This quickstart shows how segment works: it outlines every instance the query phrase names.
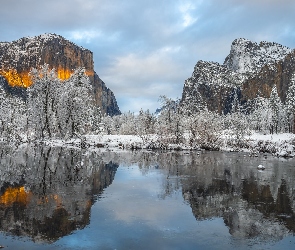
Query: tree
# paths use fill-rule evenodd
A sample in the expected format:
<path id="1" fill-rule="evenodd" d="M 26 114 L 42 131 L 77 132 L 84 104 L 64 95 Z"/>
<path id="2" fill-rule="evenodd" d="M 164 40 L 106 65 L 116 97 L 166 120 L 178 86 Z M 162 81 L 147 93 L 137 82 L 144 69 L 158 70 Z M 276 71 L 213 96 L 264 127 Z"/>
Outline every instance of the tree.
<path id="1" fill-rule="evenodd" d="M 275 85 L 272 89 L 270 96 L 269 101 L 270 108 L 272 112 L 271 116 L 270 133 L 272 134 L 275 133 L 273 132 L 278 133 L 279 125 L 279 115 L 280 111 L 282 108 L 282 104 L 280 99 L 278 95 L 276 86 Z"/>
<path id="2" fill-rule="evenodd" d="M 35 139 L 56 138 L 70 138 L 88 133 L 97 131 L 101 118 L 101 113 L 99 108 L 95 106 L 94 96 L 90 82 L 84 68 L 78 68 L 67 81 L 60 81 L 57 77 L 54 69 L 50 70 L 47 64 L 38 69 L 40 70 L 34 69 L 30 72 L 33 82 L 32 86 L 28 88 L 28 120 L 29 134 Z"/>
<path id="3" fill-rule="evenodd" d="M 174 100 L 165 96 L 160 96 L 159 100 L 162 104 L 161 111 L 160 115 L 158 116 L 157 125 L 157 130 L 158 136 L 159 134 L 161 138 L 168 143 L 175 143 L 180 144 L 183 140 L 183 128 L 181 122 L 181 118 L 182 116 L 180 112 L 179 105 L 179 100 Z"/>
<path id="4" fill-rule="evenodd" d="M 291 78 L 287 94 L 286 99 L 286 108 L 288 120 L 288 124 L 289 132 L 291 132 L 295 133 L 295 73 L 294 73 Z"/>
<path id="5" fill-rule="evenodd" d="M 27 124 L 27 111 L 25 102 L 22 98 L 8 94 L 2 86 L 3 81 L 0 77 L 0 118 L 1 116 L 0 123 L 0 136 L 9 143 L 12 142 L 26 142 L 27 140 L 26 136 Z"/>
<path id="6" fill-rule="evenodd" d="M 256 97 L 253 101 L 252 113 L 250 115 L 249 113 L 250 128 L 256 131 L 267 133 L 270 131 L 270 127 L 272 116 L 271 117 L 272 112 L 270 108 L 269 102 L 269 98 L 265 98 L 258 96 L 260 97 Z"/>
<path id="7" fill-rule="evenodd" d="M 54 69 L 50 70 L 48 65 L 46 64 L 41 66 L 39 70 L 33 68 L 30 73 L 33 83 L 27 90 L 28 98 L 27 102 L 28 110 L 28 125 L 32 134 L 33 138 L 49 138 L 54 136 L 57 132 L 57 127 L 55 113 L 54 111 L 56 106 L 56 91 L 60 83 L 58 78 Z"/>
<path id="8" fill-rule="evenodd" d="M 70 138 L 74 136 L 79 136 L 96 130 L 98 124 L 101 120 L 101 117 L 96 117 L 102 115 L 95 105 L 95 102 L 91 84 L 89 79 L 85 72 L 85 68 L 77 68 L 69 79 L 60 84 L 58 94 L 58 105 L 57 114 L 61 136 L 65 138 Z"/>

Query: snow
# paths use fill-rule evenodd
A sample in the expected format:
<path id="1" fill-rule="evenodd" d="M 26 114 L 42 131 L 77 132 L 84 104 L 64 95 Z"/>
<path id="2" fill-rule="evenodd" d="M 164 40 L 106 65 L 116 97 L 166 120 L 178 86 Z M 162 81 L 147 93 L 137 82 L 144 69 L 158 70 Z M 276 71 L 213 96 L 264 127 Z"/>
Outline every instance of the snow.
<path id="1" fill-rule="evenodd" d="M 271 134 L 261 134 L 253 132 L 251 135 L 245 136 L 243 146 L 239 147 L 234 147 L 231 145 L 239 145 L 234 143 L 235 139 L 232 133 L 228 131 L 224 131 L 220 143 L 220 150 L 225 152 L 232 151 L 248 152 L 250 156 L 257 156 L 261 153 L 265 154 L 268 153 L 280 157 L 295 157 L 295 151 L 294 143 L 295 139 L 295 134 L 287 133 L 269 135 Z M 152 144 L 154 149 L 163 149 L 158 142 L 157 144 L 158 136 L 154 134 L 146 135 L 144 138 L 136 135 L 86 135 L 83 137 L 89 150 L 97 149 L 114 151 L 119 150 L 142 149 L 150 149 Z M 81 148 L 81 139 L 61 140 L 56 140 L 47 140 L 43 143 L 55 147 L 70 147 Z M 201 150 L 197 147 L 192 148 L 185 144 L 169 144 L 166 150 Z"/>
<path id="2" fill-rule="evenodd" d="M 251 132 L 251 135 L 245 136 L 242 141 L 242 143 L 240 142 L 241 147 L 236 146 L 237 144 L 231 133 L 229 131 L 225 131 L 222 136 L 223 142 L 223 146 L 220 150 L 227 151 L 241 151 L 250 153 L 251 156 L 256 156 L 260 153 L 270 153 L 276 156 L 281 157 L 295 157 L 295 134 L 288 133 L 268 134 L 262 134 L 254 132 Z M 231 146 L 235 144 L 235 147 Z"/>
<path id="3" fill-rule="evenodd" d="M 246 73 L 248 72 L 253 73 L 259 71 L 263 66 L 267 64 L 267 65 L 271 66 L 275 63 L 285 58 L 287 54 L 291 53 L 292 51 L 291 49 L 278 43 L 270 42 L 263 41 L 258 44 L 249 40 L 242 38 L 235 40 L 232 44 L 230 53 L 226 60 L 224 64 L 230 69 L 237 72 L 242 73 Z"/>
<path id="4" fill-rule="evenodd" d="M 88 50 L 71 42 L 67 40 L 61 36 L 56 34 L 46 33 L 41 35 L 33 37 L 24 37 L 12 42 L 0 42 L 0 50 L 5 51 L 5 53 L 0 54 L 0 61 L 5 61 L 4 59 L 10 58 L 9 63 L 12 68 L 16 68 L 20 60 L 24 60 L 24 58 L 37 58 L 40 62 L 41 58 L 40 54 L 43 47 L 49 42 L 55 39 L 58 39 L 60 43 L 66 42 L 75 46 L 79 47 L 82 51 Z"/>
<path id="5" fill-rule="evenodd" d="M 280 107 L 276 88 L 273 88 L 269 101 L 254 102 L 255 110 L 251 116 L 245 118 L 238 104 L 238 88 L 244 80 L 251 76 L 253 69 L 258 70 L 261 65 L 272 63 L 285 57 L 292 50 L 279 44 L 264 42 L 257 44 L 245 39 L 239 39 L 233 42 L 232 49 L 224 64 L 211 62 L 199 61 L 195 67 L 192 77 L 186 80 L 183 94 L 184 110 L 197 108 L 198 114 L 191 116 L 182 115 L 176 111 L 178 103 L 164 96 L 165 108 L 155 119 L 149 112 L 137 117 L 130 113 L 120 116 L 111 118 L 105 117 L 102 123 L 108 133 L 120 133 L 125 135 L 108 135 L 103 134 L 95 135 L 84 133 L 98 133 L 98 119 L 93 119 L 95 113 L 91 101 L 82 104 L 82 100 L 90 100 L 90 84 L 85 84 L 83 91 L 75 89 L 81 81 L 65 83 L 45 98 L 51 98 L 55 102 L 51 102 L 46 99 L 47 107 L 52 103 L 58 103 L 57 109 L 47 108 L 46 119 L 41 116 L 44 109 L 40 105 L 44 105 L 42 101 L 42 91 L 48 83 L 44 81 L 29 88 L 27 106 L 6 97 L 5 91 L 0 91 L 7 105 L 3 105 L 1 118 L 8 124 L 7 128 L 16 127 L 20 130 L 28 124 L 30 129 L 35 132 L 36 139 L 45 137 L 40 124 L 47 124 L 49 136 L 60 136 L 64 138 L 71 136 L 78 136 L 79 138 L 67 140 L 49 139 L 41 142 L 52 146 L 112 150 L 145 149 L 180 150 L 194 150 L 204 148 L 212 150 L 235 151 L 243 151 L 248 152 L 253 156 L 263 153 L 270 153 L 278 156 L 287 157 L 294 157 L 295 136 L 291 134 L 259 134 L 249 130 L 259 127 L 259 131 L 267 131 L 274 132 L 273 126 L 277 125 L 275 131 L 291 131 L 286 129 L 286 124 L 293 124 L 290 120 L 278 123 L 288 116 L 287 110 L 294 110 L 293 106 L 287 109 Z M 16 66 L 18 62 L 27 58 L 38 60 L 39 49 L 45 46 L 46 41 L 58 38 L 62 44 L 65 40 L 56 34 L 44 34 L 37 37 L 25 38 L 9 43 L 0 43 L 0 51 L 7 51 L 7 57 L 13 57 L 12 65 Z M 221 86 L 228 88 L 229 93 L 235 90 L 231 104 L 232 114 L 226 117 L 217 118 L 215 113 L 209 112 L 203 103 L 202 96 L 198 90 L 201 85 L 212 88 L 213 97 L 219 95 Z M 16 126 L 11 126 L 12 112 L 15 108 L 17 103 L 22 117 L 14 120 Z M 15 134 L 15 140 L 22 142 L 28 142 L 34 139 L 28 131 L 26 136 Z M 6 141 L 12 138 L 10 130 L 5 128 Z M 79 124 L 79 132 L 72 133 L 73 124 Z M 246 127 L 243 122 L 253 119 Z M 78 74 L 70 81 L 80 79 Z M 64 118 L 71 113 L 72 120 Z M 58 79 L 51 79 L 53 84 L 56 84 Z M 4 57 L 0 55 L 0 60 L 6 62 Z M 29 118 L 30 124 L 26 122 L 27 114 Z M 179 141 L 183 144 L 171 144 Z M 90 79 L 84 77 L 85 83 Z M 230 127 L 233 130 L 222 130 Z M 294 99 L 289 98 L 292 105 Z M 20 120 L 25 126 L 20 126 Z M 88 123 L 84 118 L 89 117 Z M 54 130 L 54 135 L 49 132 Z M 277 115 L 280 109 L 281 115 Z M 53 120 L 48 123 L 49 118 Z M 137 135 L 127 135 L 128 133 Z"/>
<path id="6" fill-rule="evenodd" d="M 295 139 L 295 134 L 288 133 L 270 134 L 262 134 L 254 132 L 253 131 L 251 135 L 246 137 L 246 139 L 248 139 L 256 141 L 271 141 L 275 143 L 286 141 L 290 141 Z"/>
<path id="7" fill-rule="evenodd" d="M 198 84 L 213 85 L 217 87 L 221 86 L 228 87 L 233 87 L 237 85 L 241 85 L 241 84 L 245 79 L 245 75 L 230 70 L 224 65 L 222 65 L 216 62 L 209 62 L 200 60 L 196 65 L 193 72 L 192 77 L 186 80 L 185 84 L 188 88 L 189 87 L 193 86 L 196 80 Z"/>
<path id="8" fill-rule="evenodd" d="M 258 165 L 257 169 L 262 170 L 264 170 L 266 168 L 262 165 Z"/>

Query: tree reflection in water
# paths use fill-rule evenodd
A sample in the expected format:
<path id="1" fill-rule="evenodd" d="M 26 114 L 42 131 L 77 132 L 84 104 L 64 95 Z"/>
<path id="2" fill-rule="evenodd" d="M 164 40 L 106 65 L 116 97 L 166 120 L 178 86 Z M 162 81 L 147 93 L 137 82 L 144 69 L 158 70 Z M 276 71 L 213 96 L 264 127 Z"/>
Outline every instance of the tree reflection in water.
<path id="1" fill-rule="evenodd" d="M 177 190 L 181 188 L 184 200 L 192 207 L 192 212 L 197 220 L 206 220 L 218 217 L 223 218 L 225 224 L 227 225 L 232 236 L 240 239 L 257 237 L 268 240 L 279 240 L 290 233 L 294 235 L 295 229 L 295 218 L 294 214 L 295 202 L 295 170 L 294 159 L 286 160 L 268 156 L 254 157 L 249 157 L 242 153 L 230 153 L 210 152 L 200 153 L 192 152 L 188 154 L 181 152 L 168 152 L 163 153 L 155 152 L 151 153 L 145 152 L 136 152 L 125 156 L 125 160 L 121 155 L 121 161 L 130 162 L 137 162 L 144 175 L 152 167 L 166 170 L 167 178 L 163 179 L 162 192 L 159 196 L 163 199 Z M 268 167 L 265 171 L 258 171 L 257 166 L 262 164 Z"/>
<path id="2" fill-rule="evenodd" d="M 83 228 L 89 224 L 91 207 L 100 197 L 104 189 L 112 184 L 119 165 L 126 166 L 137 165 L 144 176 L 151 170 L 158 170 L 165 173 L 162 180 L 162 191 L 158 194 L 158 198 L 165 199 L 176 191 L 181 190 L 184 201 L 188 203 L 194 215 L 197 220 L 206 220 L 218 217 L 222 217 L 230 233 L 234 238 L 243 239 L 256 238 L 278 240 L 289 234 L 295 232 L 294 202 L 295 182 L 294 160 L 286 160 L 270 157 L 266 159 L 262 156 L 257 158 L 251 158 L 240 153 L 196 152 L 147 152 L 142 151 L 116 152 L 105 151 L 93 152 L 74 149 L 56 148 L 37 146 L 28 146 L 21 148 L 1 147 L 1 153 L 0 184 L 1 188 L 0 205 L 0 224 L 1 230 L 16 235 L 26 235 L 37 241 L 45 241 L 52 242 L 63 236 L 70 234 L 73 230 Z M 260 172 L 256 169 L 259 164 L 265 165 L 267 170 Z"/>
<path id="3" fill-rule="evenodd" d="M 114 178 L 118 165 L 111 162 L 106 163 L 100 158 L 95 157 L 94 153 L 85 152 L 73 149 L 42 147 L 26 147 L 20 149 L 5 147 L 1 148 L 1 162 L 0 177 L 1 185 L 0 208 L 0 229 L 18 236 L 28 236 L 37 241 L 54 241 L 61 237 L 71 233 L 74 229 L 83 228 L 89 223 L 91 206 L 105 188 L 111 184 Z"/>

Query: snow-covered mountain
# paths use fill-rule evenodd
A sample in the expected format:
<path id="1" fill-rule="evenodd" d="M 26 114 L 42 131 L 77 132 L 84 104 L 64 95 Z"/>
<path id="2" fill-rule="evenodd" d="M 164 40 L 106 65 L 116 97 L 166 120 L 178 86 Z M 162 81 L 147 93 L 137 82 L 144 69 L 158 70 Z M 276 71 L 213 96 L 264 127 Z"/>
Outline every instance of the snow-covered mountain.
<path id="1" fill-rule="evenodd" d="M 273 42 L 269 42 L 263 41 L 258 44 L 249 40 L 242 38 L 233 41 L 231 48 L 230 54 L 226 58 L 224 64 L 229 69 L 236 72 L 243 73 L 254 73 L 260 70 L 266 64 L 270 65 L 275 63 L 285 58 L 292 50 L 289 48 Z"/>
<path id="2" fill-rule="evenodd" d="M 15 41 L 9 42 L 0 42 L 0 74 L 6 78 L 7 84 L 11 87 L 25 88 L 31 85 L 32 82 L 28 74 L 32 68 L 38 68 L 44 64 L 48 64 L 50 68 L 55 68 L 57 72 L 58 77 L 63 80 L 69 78 L 75 69 L 79 67 L 84 67 L 93 85 L 97 104 L 103 112 L 112 115 L 120 114 L 120 111 L 113 93 L 98 76 L 94 70 L 93 53 L 89 50 L 79 46 L 67 40 L 60 35 L 52 34 L 44 34 L 34 37 L 25 37 Z"/>
<path id="3" fill-rule="evenodd" d="M 207 104 L 209 110 L 215 110 L 221 113 L 229 113 L 234 93 L 237 93 L 241 102 L 244 103 L 258 96 L 258 95 L 269 98 L 272 87 L 276 85 L 279 95 L 284 102 L 292 74 L 295 70 L 295 51 L 278 43 L 266 42 L 257 43 L 241 38 L 233 41 L 229 55 L 227 56 L 223 65 L 213 62 L 198 61 L 190 78 L 185 81 L 182 94 L 181 105 L 194 111 L 197 103 L 203 103 Z"/>

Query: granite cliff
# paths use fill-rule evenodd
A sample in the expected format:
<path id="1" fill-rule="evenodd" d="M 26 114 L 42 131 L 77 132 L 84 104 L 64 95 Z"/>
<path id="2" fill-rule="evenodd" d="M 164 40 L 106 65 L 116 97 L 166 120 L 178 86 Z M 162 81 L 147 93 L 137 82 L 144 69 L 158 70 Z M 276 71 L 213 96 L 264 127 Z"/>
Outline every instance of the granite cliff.
<path id="1" fill-rule="evenodd" d="M 6 90 L 17 94 L 21 93 L 25 94 L 25 88 L 29 87 L 32 83 L 29 73 L 32 68 L 37 68 L 44 64 L 48 64 L 50 68 L 54 68 L 57 72 L 57 76 L 62 80 L 68 79 L 76 68 L 80 67 L 84 67 L 87 75 L 88 75 L 94 88 L 95 98 L 97 105 L 101 108 L 102 112 L 111 115 L 116 115 L 121 113 L 117 104 L 114 94 L 99 77 L 94 70 L 93 55 L 91 51 L 78 46 L 62 37 L 54 34 L 45 34 L 34 37 L 27 37 L 11 42 L 0 42 L 0 75 L 4 76 L 7 82 Z"/>
<path id="2" fill-rule="evenodd" d="M 238 97 L 242 104 L 259 96 L 268 98 L 274 85 L 276 86 L 280 97 L 284 103 L 286 95 L 291 77 L 295 70 L 295 51 L 278 43 L 264 42 L 257 43 L 241 38 L 233 41 L 230 52 L 223 64 L 212 62 L 199 61 L 194 68 L 192 76 L 185 81 L 182 94 L 181 105 L 188 107 L 192 106 L 191 103 L 205 103 L 210 111 L 217 111 L 220 113 L 229 113 L 234 94 L 237 90 Z"/>

